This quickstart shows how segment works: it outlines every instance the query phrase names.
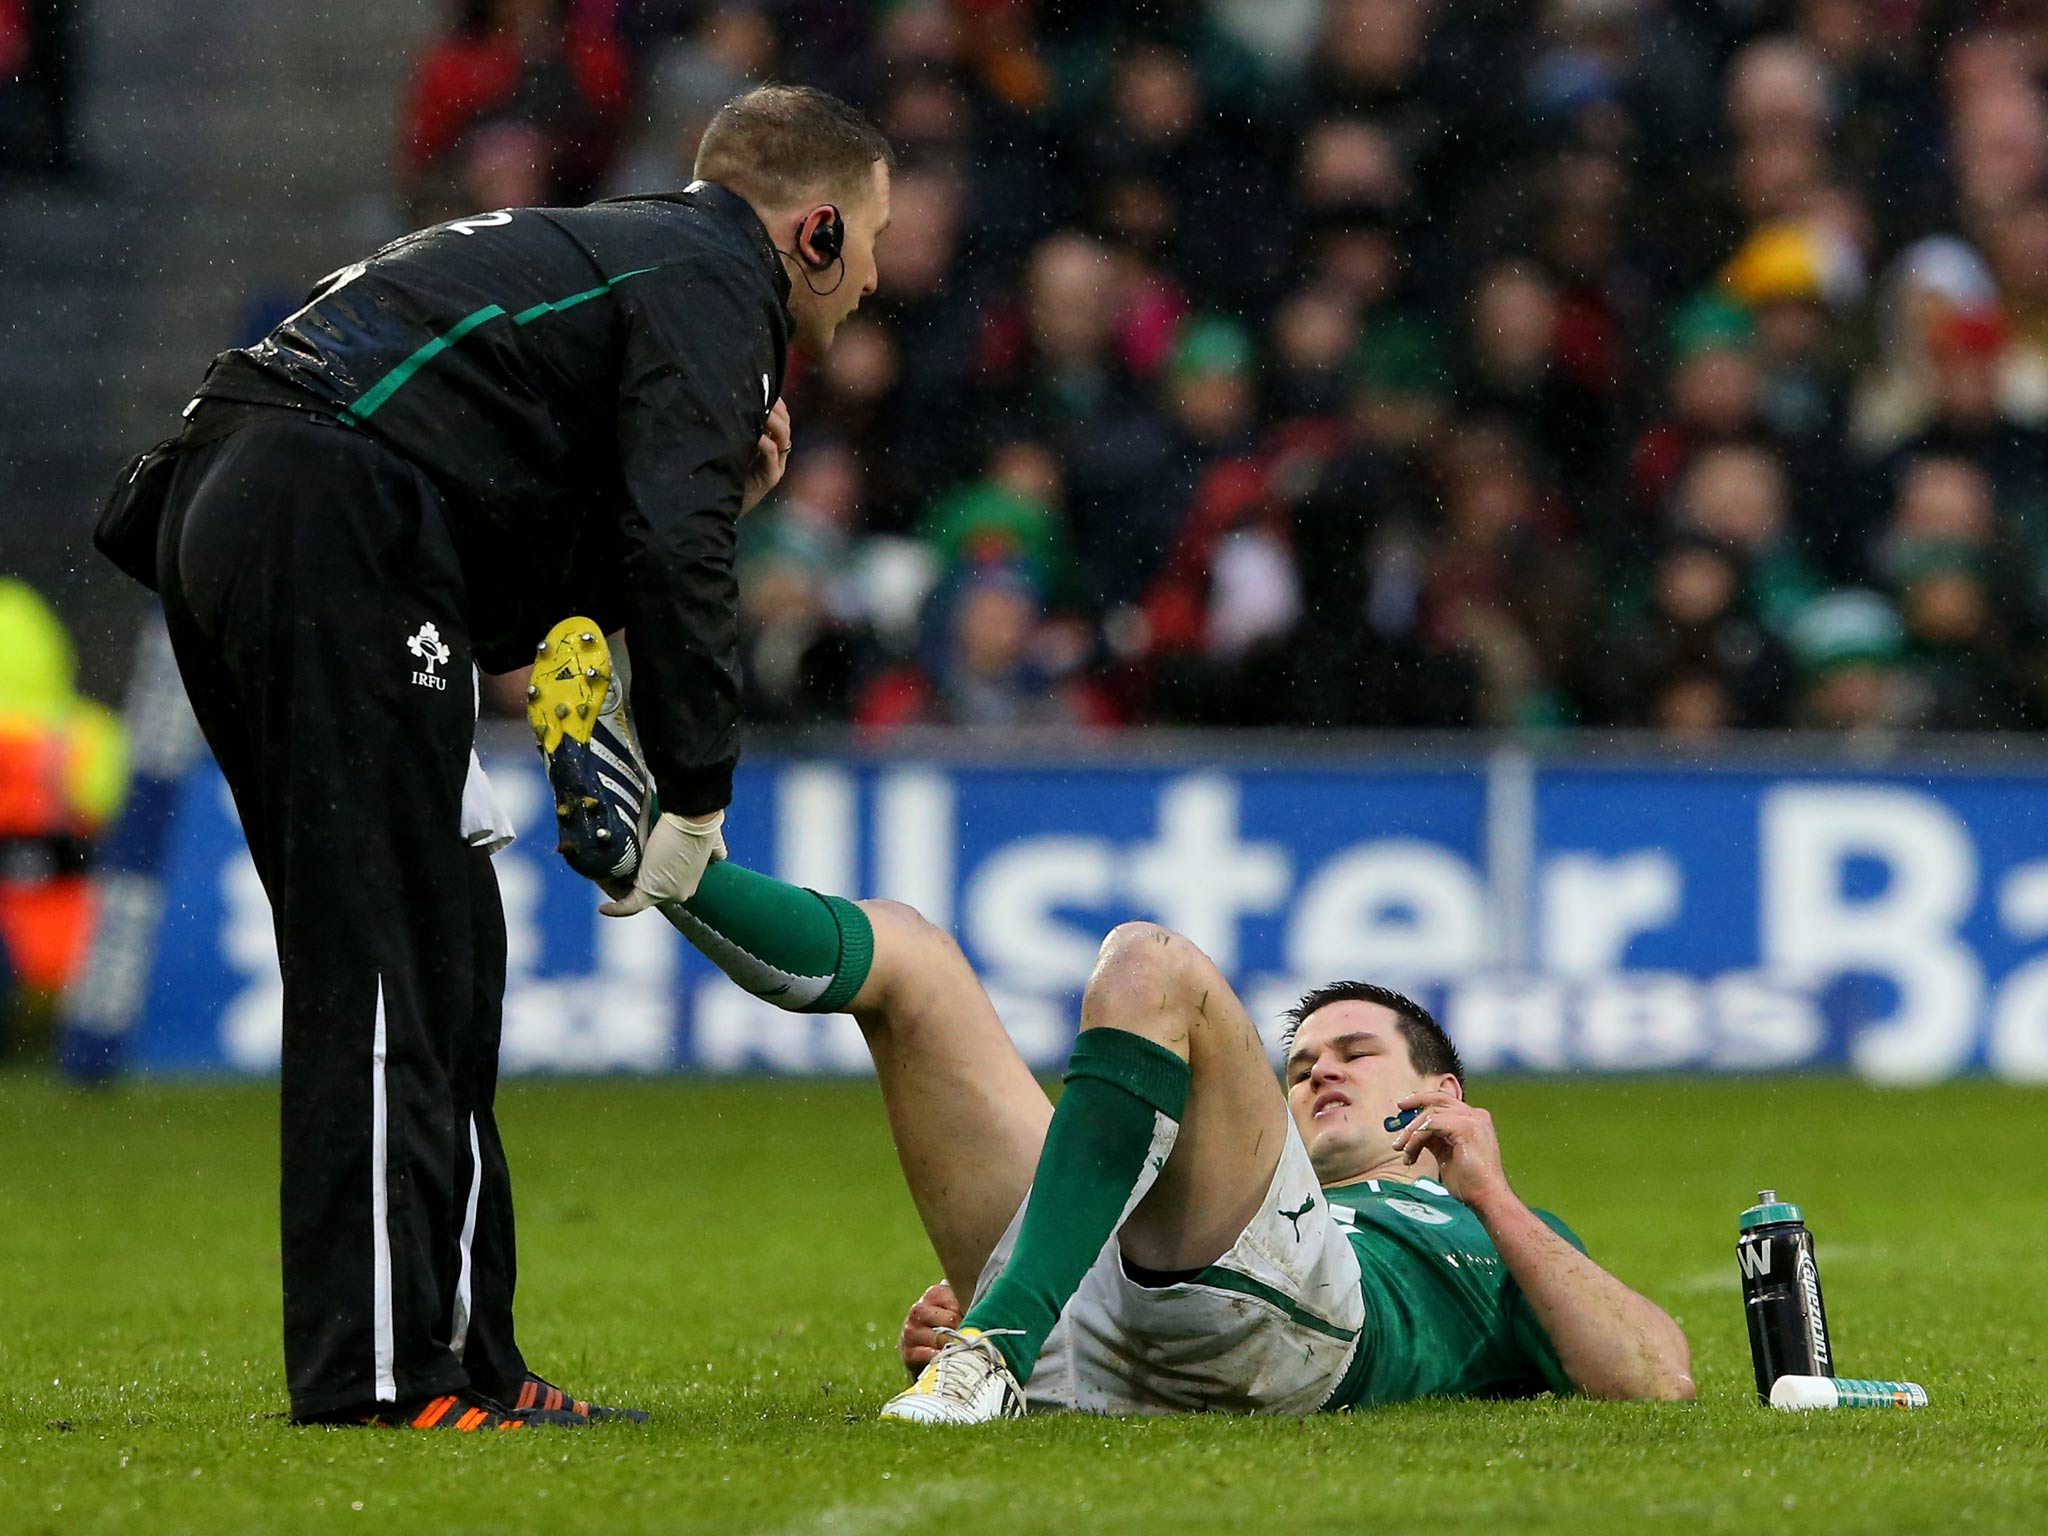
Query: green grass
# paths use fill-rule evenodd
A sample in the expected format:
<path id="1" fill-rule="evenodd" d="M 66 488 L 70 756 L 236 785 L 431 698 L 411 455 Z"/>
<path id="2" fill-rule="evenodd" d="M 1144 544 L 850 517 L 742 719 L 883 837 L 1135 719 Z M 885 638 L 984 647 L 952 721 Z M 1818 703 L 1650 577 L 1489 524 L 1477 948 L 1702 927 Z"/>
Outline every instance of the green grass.
<path id="1" fill-rule="evenodd" d="M 899 1184 L 871 1086 L 596 1082 L 513 1085 L 503 1107 L 522 1219 L 522 1337 L 537 1368 L 582 1392 L 653 1408 L 655 1424 L 500 1437 L 296 1430 L 268 1416 L 282 1411 L 272 1094 L 261 1086 L 141 1086 L 80 1098 L 36 1080 L 0 1079 L 0 1530 L 179 1533 L 467 1530 L 881 1532 L 1705 1531 L 2048 1531 L 2043 1294 L 2048 1272 L 2048 1097 L 1985 1083 L 1886 1094 L 1828 1080 L 1515 1082 L 1488 1088 L 1517 1187 L 1571 1220 L 1597 1257 L 1671 1308 L 1692 1335 L 1701 1394 L 1697 1404 L 1431 1403 L 1302 1422 L 1044 1420 L 941 1439 L 871 1419 L 900 1378 L 893 1343 L 904 1307 L 936 1271 Z M 1754 1404 L 1732 1253 L 1735 1215 L 1765 1183 L 1803 1204 L 1815 1232 L 1843 1369 L 1920 1380 L 1933 1397 L 1928 1411 L 1776 1415 Z"/>

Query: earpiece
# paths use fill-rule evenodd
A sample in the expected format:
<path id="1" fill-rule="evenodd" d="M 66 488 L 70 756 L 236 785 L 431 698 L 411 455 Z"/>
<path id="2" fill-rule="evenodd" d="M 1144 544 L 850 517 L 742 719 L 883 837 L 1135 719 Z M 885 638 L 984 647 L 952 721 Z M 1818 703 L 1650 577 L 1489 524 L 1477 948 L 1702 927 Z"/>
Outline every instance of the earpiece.
<path id="1" fill-rule="evenodd" d="M 797 263 L 806 287 L 814 294 L 825 296 L 836 292 L 845 280 L 846 270 L 842 260 L 845 232 L 839 208 L 829 204 L 816 211 L 825 215 L 812 230 L 807 244 L 802 221 L 796 228 L 794 249 L 780 252 Z M 812 274 L 826 272 L 836 265 L 841 269 L 830 288 L 819 289 Z"/>
<path id="2" fill-rule="evenodd" d="M 804 256 L 805 265 L 816 271 L 824 271 L 840 259 L 843 251 L 844 226 L 837 206 L 826 205 L 826 218 L 820 221 L 811 234 L 810 246 L 816 253 L 816 257 Z"/>

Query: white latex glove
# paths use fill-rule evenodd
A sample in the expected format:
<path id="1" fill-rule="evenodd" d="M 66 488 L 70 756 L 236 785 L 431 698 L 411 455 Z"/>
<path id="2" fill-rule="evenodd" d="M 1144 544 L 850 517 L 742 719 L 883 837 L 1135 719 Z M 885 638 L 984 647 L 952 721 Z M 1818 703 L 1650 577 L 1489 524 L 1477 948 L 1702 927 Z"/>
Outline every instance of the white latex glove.
<path id="1" fill-rule="evenodd" d="M 622 898 L 600 904 L 599 911 L 606 916 L 624 917 L 662 903 L 686 901 L 694 894 L 709 863 L 727 856 L 722 836 L 723 810 L 700 822 L 672 813 L 663 814 L 649 832 L 631 890 Z"/>

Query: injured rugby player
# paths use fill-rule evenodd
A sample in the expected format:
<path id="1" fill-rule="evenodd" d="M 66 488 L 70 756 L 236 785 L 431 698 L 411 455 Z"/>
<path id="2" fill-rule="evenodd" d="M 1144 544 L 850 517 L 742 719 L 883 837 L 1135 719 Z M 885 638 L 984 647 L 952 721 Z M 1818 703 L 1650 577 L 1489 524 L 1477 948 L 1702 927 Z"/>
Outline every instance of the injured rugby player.
<path id="1" fill-rule="evenodd" d="M 1526 1205 L 1508 1182 L 1491 1116 L 1468 1100 L 1457 1050 L 1422 1006 L 1371 983 L 1340 982 L 1310 993 L 1290 1015 L 1284 1073 L 1277 1081 L 1260 1034 L 1222 973 L 1190 940 L 1150 923 L 1127 923 L 1108 934 L 1083 998 L 1081 1025 L 1056 1108 L 1030 1072 L 957 943 L 906 905 L 813 893 L 721 859 L 664 915 L 739 986 L 789 1011 L 850 1012 L 869 1047 L 907 1187 L 946 1276 L 912 1307 L 901 1343 L 915 1382 L 881 1408 L 882 1417 L 925 1424 L 976 1423 L 1040 1408 L 1131 1414 L 1213 1410 L 1301 1415 L 1434 1396 L 1527 1396 L 1547 1391 L 1613 1398 L 1689 1399 L 1694 1391 L 1685 1334 L 1667 1313 L 1594 1262 L 1561 1219 Z"/>

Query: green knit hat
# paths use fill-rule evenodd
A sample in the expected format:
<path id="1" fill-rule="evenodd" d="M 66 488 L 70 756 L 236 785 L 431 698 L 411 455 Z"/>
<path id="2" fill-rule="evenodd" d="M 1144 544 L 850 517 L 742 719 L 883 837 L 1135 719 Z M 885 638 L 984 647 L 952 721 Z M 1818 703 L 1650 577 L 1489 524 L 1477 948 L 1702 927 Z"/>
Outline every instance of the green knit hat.
<path id="1" fill-rule="evenodd" d="M 1712 294 L 1703 294 L 1679 310 L 1669 327 L 1669 342 L 1674 362 L 1681 365 L 1711 351 L 1747 351 L 1754 339 L 1754 319 L 1746 307 Z"/>
<path id="2" fill-rule="evenodd" d="M 1825 673 L 1839 666 L 1861 662 L 1889 663 L 1900 659 L 1904 649 L 1904 629 L 1895 608 L 1880 595 L 1866 590 L 1846 589 L 1825 594 L 1812 601 L 1792 623 L 1789 640 L 1799 667 L 1810 676 Z"/>
<path id="3" fill-rule="evenodd" d="M 995 561 L 1021 564 L 1040 587 L 1057 587 L 1065 580 L 1070 558 L 1059 516 L 1054 510 L 985 480 L 963 487 L 937 502 L 925 518 L 922 532 L 949 566 Z"/>
<path id="4" fill-rule="evenodd" d="M 1249 335 L 1240 324 L 1218 316 L 1199 316 L 1187 320 L 1179 330 L 1170 366 L 1171 372 L 1176 379 L 1221 374 L 1241 374 L 1252 369 L 1255 355 Z"/>

